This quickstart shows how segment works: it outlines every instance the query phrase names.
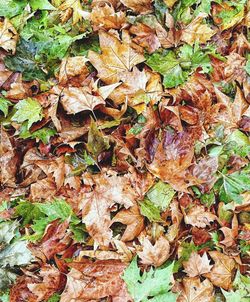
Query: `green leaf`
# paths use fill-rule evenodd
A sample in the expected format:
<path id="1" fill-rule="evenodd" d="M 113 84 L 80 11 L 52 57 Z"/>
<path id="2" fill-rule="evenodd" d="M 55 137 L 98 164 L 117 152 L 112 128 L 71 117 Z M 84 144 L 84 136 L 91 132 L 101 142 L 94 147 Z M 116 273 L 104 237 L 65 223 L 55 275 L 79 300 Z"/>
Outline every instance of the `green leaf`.
<path id="1" fill-rule="evenodd" d="M 221 184 L 219 194 L 220 200 L 225 202 L 227 203 L 233 201 L 237 203 L 241 204 L 243 199 L 240 195 L 242 193 L 246 191 L 250 190 L 250 181 L 249 172 L 244 172 L 248 170 L 241 170 L 243 171 L 238 171 L 228 175 L 222 174 L 222 178 L 219 180 L 219 184 Z"/>
<path id="2" fill-rule="evenodd" d="M 67 201 L 57 199 L 50 203 L 35 203 L 39 210 L 51 219 L 51 221 L 57 219 L 62 219 L 63 221 L 69 218 L 73 213 L 71 206 L 66 202 Z"/>
<path id="3" fill-rule="evenodd" d="M 27 4 L 27 0 L 1 0 L 0 11 L 0 16 L 11 18 L 21 13 Z"/>
<path id="4" fill-rule="evenodd" d="M 5 244 L 9 244 L 15 236 L 17 231 L 18 231 L 18 223 L 17 221 L 11 222 L 13 221 L 5 221 L 0 223 L 0 245 Z"/>
<path id="5" fill-rule="evenodd" d="M 207 207 L 212 207 L 210 206 L 214 204 L 216 200 L 215 201 L 215 196 L 214 192 L 211 191 L 210 193 L 202 194 L 200 198 L 202 204 L 203 204 Z"/>
<path id="6" fill-rule="evenodd" d="M 245 69 L 249 76 L 250 74 L 250 59 L 248 59 L 246 64 Z"/>
<path id="7" fill-rule="evenodd" d="M 150 200 L 150 201 L 154 203 L 154 205 L 158 207 L 161 211 L 165 211 L 168 207 L 171 201 L 175 194 L 175 190 L 168 184 L 161 182 L 163 181 L 158 181 L 149 191 L 147 194 L 147 196 Z"/>
<path id="8" fill-rule="evenodd" d="M 5 268 L 1 268 L 0 266 L 0 291 L 3 290 L 5 291 L 15 280 L 17 276 L 17 275 L 10 270 L 11 269 Z M 10 301 L 8 300 L 7 300 L 8 302 Z M 1 300 L 4 301 L 6 300 Z"/>
<path id="9" fill-rule="evenodd" d="M 144 272 L 141 276 L 140 271 L 137 265 L 137 257 L 135 257 L 125 271 L 122 277 L 126 284 L 129 292 L 135 302 L 163 302 L 167 301 L 172 302 L 176 301 L 177 295 L 171 292 L 171 281 L 173 274 L 173 267 L 174 263 L 164 268 L 159 268 L 154 270 L 151 268 L 149 272 L 144 271 Z"/>
<path id="10" fill-rule="evenodd" d="M 55 7 L 53 5 L 52 6 L 48 0 L 29 0 L 29 2 L 33 10 L 55 10 Z"/>
<path id="11" fill-rule="evenodd" d="M 48 302 L 59 302 L 60 300 L 60 294 L 56 293 L 52 295 L 47 301 Z"/>
<path id="12" fill-rule="evenodd" d="M 27 98 L 27 99 L 19 101 L 15 106 L 14 108 L 17 110 L 12 118 L 12 121 L 15 121 L 19 123 L 24 123 L 22 122 L 28 121 L 28 130 L 32 125 L 32 124 L 36 122 L 41 120 L 43 116 L 42 112 L 42 108 L 39 102 L 31 98 Z"/>
<path id="13" fill-rule="evenodd" d="M 10 299 L 9 295 L 9 291 L 5 291 L 5 292 L 0 294 L 0 301 L 3 302 L 9 302 L 9 297 Z M 0 279 L 3 279 L 1 278 L 6 276 L 2 276 L 1 270 L 0 269 Z M 9 284 L 4 287 L 6 288 L 10 285 Z M 1 287 L 1 281 L 0 283 L 0 289 Z"/>
<path id="14" fill-rule="evenodd" d="M 155 14 L 159 22 L 163 23 L 164 21 L 165 14 L 168 8 L 167 7 L 166 2 L 165 4 L 164 0 L 155 0 L 154 3 Z"/>
<path id="15" fill-rule="evenodd" d="M 38 45 L 34 42 L 30 41 L 26 41 L 23 39 L 21 39 L 19 44 L 18 44 L 15 56 L 7 56 L 4 58 L 4 62 L 7 68 L 13 71 L 16 71 L 21 72 L 24 80 L 28 81 L 36 79 L 46 80 L 46 73 L 41 69 L 42 65 L 40 64 L 36 58 L 36 55 L 38 51 Z"/>
<path id="16" fill-rule="evenodd" d="M 140 211 L 143 216 L 147 217 L 150 221 L 155 222 L 161 222 L 162 220 L 161 215 L 160 217 L 160 212 L 159 208 L 155 206 L 153 202 L 147 199 L 144 199 L 144 201 L 140 203 Z"/>
<path id="17" fill-rule="evenodd" d="M 163 75 L 163 83 L 166 88 L 172 88 L 184 83 L 187 78 L 187 73 L 183 71 L 181 67 L 180 68 L 180 63 L 173 51 L 169 51 L 166 55 L 162 55 L 159 53 L 155 53 L 150 56 L 146 62 L 148 66 L 150 66 L 154 71 L 158 72 Z"/>
<path id="18" fill-rule="evenodd" d="M 86 145 L 88 152 L 93 156 L 96 161 L 98 156 L 101 152 L 102 152 L 108 149 L 109 149 L 110 145 L 109 144 L 109 139 L 103 135 L 101 131 L 98 128 L 94 120 L 92 118 L 91 122 L 90 127 L 88 134 L 88 141 Z"/>
<path id="19" fill-rule="evenodd" d="M 30 223 L 34 220 L 38 219 L 44 216 L 41 211 L 37 205 L 28 201 L 21 201 L 15 208 L 15 215 L 20 216 L 21 216 L 23 220 L 22 223 L 24 226 Z"/>
<path id="20" fill-rule="evenodd" d="M 2 111 L 4 115 L 5 118 L 8 114 L 9 106 L 10 106 L 14 105 L 8 100 L 4 98 L 0 97 L 0 111 Z"/>
<path id="21" fill-rule="evenodd" d="M 235 130 L 228 136 L 227 141 L 228 142 L 234 142 L 238 145 L 236 146 L 250 146 L 250 142 L 249 137 L 247 137 L 244 133 L 237 129 Z"/>
<path id="22" fill-rule="evenodd" d="M 24 139 L 31 138 L 37 139 L 42 141 L 44 144 L 48 144 L 50 142 L 50 138 L 56 134 L 56 130 L 51 128 L 45 127 L 35 131 L 31 133 L 30 132 L 28 129 L 28 125 L 25 121 L 20 128 L 20 130 L 19 137 Z"/>

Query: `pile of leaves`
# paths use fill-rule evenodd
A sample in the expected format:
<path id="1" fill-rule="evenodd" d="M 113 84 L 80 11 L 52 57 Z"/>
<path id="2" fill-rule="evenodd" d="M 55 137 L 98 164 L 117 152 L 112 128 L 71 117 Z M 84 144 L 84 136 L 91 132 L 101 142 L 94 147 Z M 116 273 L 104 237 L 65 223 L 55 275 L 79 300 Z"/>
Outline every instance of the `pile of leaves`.
<path id="1" fill-rule="evenodd" d="M 71 301 L 92 302 L 250 302 L 250 77 L 250 3 L 245 0 L 119 0 L 1 0 L 0 9 L 0 282 L 0 301 L 5 302 L 67 302 Z"/>

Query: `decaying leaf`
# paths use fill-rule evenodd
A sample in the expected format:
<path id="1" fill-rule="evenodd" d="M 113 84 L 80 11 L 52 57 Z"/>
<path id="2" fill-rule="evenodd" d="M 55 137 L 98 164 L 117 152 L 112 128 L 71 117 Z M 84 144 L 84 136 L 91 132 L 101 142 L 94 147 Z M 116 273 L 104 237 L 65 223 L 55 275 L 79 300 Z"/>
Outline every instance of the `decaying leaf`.
<path id="1" fill-rule="evenodd" d="M 204 206 L 203 206 L 193 205 L 195 206 L 191 206 L 191 208 L 185 213 L 184 211 L 184 220 L 186 224 L 191 224 L 189 225 L 196 226 L 201 228 L 205 228 L 208 224 L 209 226 L 212 221 L 216 220 L 216 215 L 215 215 L 208 211 L 206 211 Z"/>
<path id="2" fill-rule="evenodd" d="M 6 18 L 4 20 L 0 22 L 0 47 L 7 51 L 8 52 L 12 52 L 10 53 L 15 54 L 16 50 L 16 46 L 18 38 L 18 34 L 15 28 L 10 21 Z"/>
<path id="3" fill-rule="evenodd" d="M 190 257 L 188 261 L 183 263 L 184 268 L 189 277 L 194 277 L 202 275 L 202 274 L 210 272 L 213 266 L 211 265 L 206 253 L 203 254 L 203 256 L 201 256 L 198 254 L 194 252 L 193 252 Z"/>

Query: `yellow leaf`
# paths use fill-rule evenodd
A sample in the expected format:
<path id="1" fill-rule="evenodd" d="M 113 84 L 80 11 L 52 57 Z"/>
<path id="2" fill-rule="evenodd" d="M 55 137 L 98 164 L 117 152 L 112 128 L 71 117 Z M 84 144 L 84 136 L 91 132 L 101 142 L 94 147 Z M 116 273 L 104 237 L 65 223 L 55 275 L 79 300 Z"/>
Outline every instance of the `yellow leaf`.
<path id="1" fill-rule="evenodd" d="M 18 34 L 16 30 L 10 21 L 6 18 L 5 17 L 4 21 L 0 21 L 0 47 L 7 51 L 8 52 L 12 52 L 10 53 L 15 54 L 16 50 L 16 46 L 18 38 Z"/>

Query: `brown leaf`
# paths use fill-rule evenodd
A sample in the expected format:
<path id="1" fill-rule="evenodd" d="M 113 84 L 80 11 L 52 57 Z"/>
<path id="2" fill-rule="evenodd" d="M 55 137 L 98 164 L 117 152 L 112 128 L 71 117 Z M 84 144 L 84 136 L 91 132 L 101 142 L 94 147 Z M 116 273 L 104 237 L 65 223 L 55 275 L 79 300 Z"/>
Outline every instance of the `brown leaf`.
<path id="1" fill-rule="evenodd" d="M 177 302 L 214 302 L 214 292 L 213 285 L 208 281 L 210 280 L 206 279 L 202 282 L 201 283 L 200 278 L 196 277 L 197 278 L 184 278 L 182 284 L 183 282 L 183 288 L 181 294 L 177 299 Z"/>
<path id="2" fill-rule="evenodd" d="M 91 182 L 95 185 L 94 189 L 89 192 L 83 193 L 83 198 L 80 207 L 82 210 L 83 221 L 86 225 L 87 230 L 97 243 L 101 245 L 108 245 L 112 236 L 112 232 L 110 229 L 111 220 L 110 215 L 111 207 L 116 203 L 123 205 L 127 208 L 133 205 L 137 196 L 132 187 L 129 175 L 122 176 L 118 176 L 113 172 L 109 171 L 106 173 L 92 175 L 91 179 L 84 178 L 84 183 L 88 185 L 92 185 Z"/>
<path id="3" fill-rule="evenodd" d="M 17 167 L 16 165 L 18 160 L 17 156 L 9 136 L 2 126 L 1 125 L 0 132 L 0 183 L 3 185 L 8 186 L 15 187 L 15 183 Z"/>
<path id="4" fill-rule="evenodd" d="M 208 258 L 206 253 L 203 254 L 203 256 L 200 256 L 198 253 L 194 252 L 193 251 L 188 261 L 183 262 L 183 264 L 185 271 L 188 275 L 190 277 L 194 277 L 199 276 L 206 273 L 210 272 L 213 265 L 210 265 L 210 261 Z"/>
<path id="5" fill-rule="evenodd" d="M 30 291 L 30 292 L 36 296 L 36 301 L 38 302 L 43 301 L 48 299 L 55 293 L 59 291 L 63 288 L 65 284 L 65 280 L 64 276 L 62 276 L 58 269 L 53 266 L 47 264 L 43 266 L 42 267 L 39 273 L 39 276 L 42 280 L 39 282 L 31 283 L 27 283 L 27 287 Z"/>
<path id="6" fill-rule="evenodd" d="M 188 209 L 186 213 L 184 210 L 184 220 L 186 224 L 191 224 L 189 225 L 195 226 L 201 228 L 205 228 L 208 224 L 209 226 L 211 222 L 217 219 L 216 215 L 215 215 L 208 211 L 206 211 L 204 206 L 198 205 L 193 205 L 190 209 Z"/>
<path id="7" fill-rule="evenodd" d="M 221 242 L 220 240 L 220 244 L 222 244 L 227 247 L 230 247 L 235 245 L 236 244 L 235 240 L 237 239 L 238 233 L 238 222 L 237 217 L 235 214 L 232 220 L 232 228 L 225 227 L 220 228 L 220 232 L 221 230 L 224 236 L 224 238 Z"/>
<path id="8" fill-rule="evenodd" d="M 211 29 L 206 23 L 203 23 L 204 18 L 208 15 L 204 13 L 200 13 L 197 17 L 182 30 L 181 40 L 191 45 L 192 45 L 196 42 L 205 44 L 208 40 L 210 40 L 212 36 L 216 33 L 216 31 Z"/>
<path id="9" fill-rule="evenodd" d="M 120 11 L 116 13 L 112 5 L 110 5 L 106 3 L 97 3 L 93 8 L 90 14 L 90 19 L 93 26 L 94 30 L 103 29 L 109 30 L 110 29 L 119 29 L 123 27 L 125 25 L 126 21 L 126 16 L 124 12 Z"/>
<path id="10" fill-rule="evenodd" d="M 0 47 L 7 51 L 7 52 L 11 52 L 11 54 L 15 54 L 16 50 L 16 46 L 18 38 L 18 34 L 16 30 L 10 21 L 6 18 L 5 17 L 3 21 L 0 21 Z"/>
<path id="11" fill-rule="evenodd" d="M 123 224 L 127 225 L 126 229 L 121 239 L 123 241 L 130 241 L 132 240 L 139 235 L 144 228 L 144 217 L 140 214 L 139 207 L 136 205 L 133 206 L 127 210 L 125 209 L 118 212 L 112 220 L 112 224 L 116 222 L 119 222 Z"/>
<path id="12" fill-rule="evenodd" d="M 142 251 L 137 253 L 141 259 L 143 264 L 149 265 L 153 265 L 157 267 L 160 266 L 169 258 L 170 254 L 170 246 L 169 242 L 164 236 L 160 236 L 156 241 L 154 245 L 150 242 L 148 238 L 144 238 L 142 241 L 142 245 L 143 249 Z"/>
<path id="13" fill-rule="evenodd" d="M 173 187 L 175 189 L 179 191 L 186 191 L 187 186 L 191 184 L 186 183 L 187 179 L 187 175 L 186 170 L 191 165 L 194 153 L 193 138 L 191 134 L 185 131 L 179 133 L 174 135 L 169 132 L 165 132 L 164 138 L 158 146 L 152 163 L 148 165 L 148 170 L 163 181 L 170 183 Z"/>
<path id="14" fill-rule="evenodd" d="M 76 301 L 95 301 L 104 298 L 108 297 L 112 297 L 112 301 L 122 301 L 126 302 L 130 300 L 127 292 L 124 286 L 124 281 L 120 278 L 123 272 L 126 267 L 127 266 L 118 260 L 105 260 L 93 262 L 89 261 L 83 262 L 76 262 L 69 265 L 73 268 L 67 275 L 67 283 L 64 291 L 61 296 L 61 302 Z M 118 296 L 123 296 L 123 300 L 115 300 Z"/>
<path id="15" fill-rule="evenodd" d="M 152 6 L 151 4 L 152 0 L 121 0 L 121 3 L 130 8 L 137 13 L 143 14 L 150 13 L 152 10 Z"/>
<path id="16" fill-rule="evenodd" d="M 131 48 L 130 44 L 126 42 L 120 42 L 116 37 L 102 31 L 99 32 L 100 45 L 103 54 L 98 54 L 90 50 L 88 57 L 90 61 L 98 71 L 98 77 L 102 80 L 107 84 L 117 83 L 120 79 L 124 72 L 131 71 L 133 67 L 137 64 L 142 62 L 145 60 L 143 55 L 139 54 Z"/>
<path id="17" fill-rule="evenodd" d="M 73 78 L 81 75 L 81 79 L 85 79 L 89 72 L 89 71 L 86 65 L 85 64 L 88 60 L 83 56 L 78 56 L 74 57 L 64 58 L 61 63 L 59 73 L 59 84 L 64 85 Z"/>
<path id="18" fill-rule="evenodd" d="M 224 288 L 222 289 L 228 290 L 230 289 L 232 285 L 233 271 L 235 268 L 235 262 L 232 258 L 217 251 L 213 251 L 209 252 L 209 254 L 212 258 L 215 263 L 211 271 L 203 276 L 207 277 L 215 286 L 218 286 Z"/>

